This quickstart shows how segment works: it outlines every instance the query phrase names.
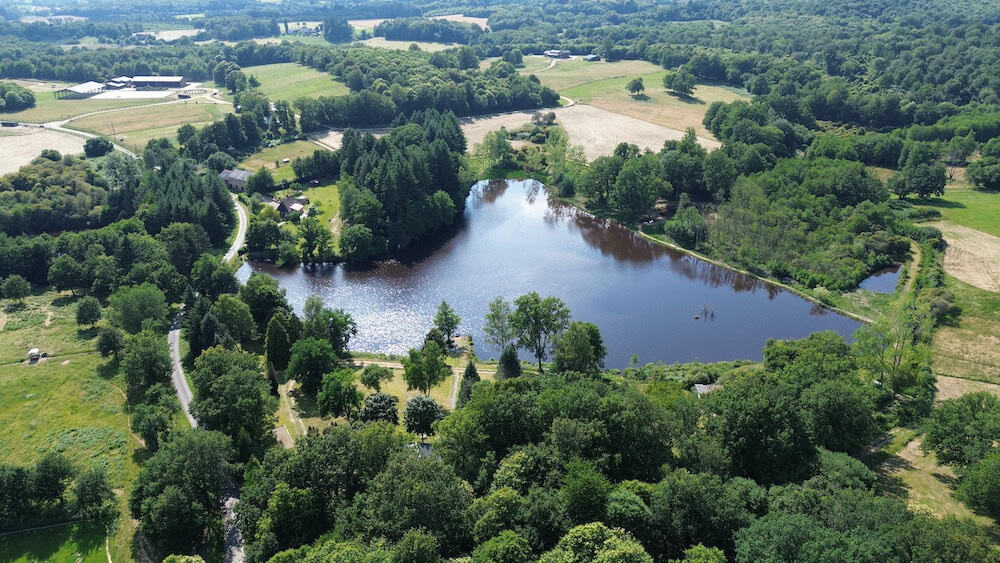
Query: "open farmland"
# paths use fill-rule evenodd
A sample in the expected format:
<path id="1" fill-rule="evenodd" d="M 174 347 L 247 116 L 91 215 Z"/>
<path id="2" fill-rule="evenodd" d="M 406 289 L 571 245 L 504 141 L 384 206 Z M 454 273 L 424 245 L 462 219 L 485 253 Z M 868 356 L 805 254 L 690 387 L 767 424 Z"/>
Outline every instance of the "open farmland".
<path id="1" fill-rule="evenodd" d="M 467 16 L 460 14 L 448 14 L 450 15 L 431 16 L 427 19 L 444 20 L 456 22 L 473 24 L 483 29 L 487 29 L 488 18 Z"/>
<path id="2" fill-rule="evenodd" d="M 307 141 L 297 141 L 292 143 L 287 143 L 264 149 L 243 161 L 240 166 L 247 169 L 254 170 L 265 167 L 271 170 L 277 181 L 294 179 L 294 173 L 290 163 L 282 163 L 281 161 L 286 158 L 293 160 L 298 157 L 310 155 L 316 150 L 321 148 L 314 143 Z"/>
<path id="3" fill-rule="evenodd" d="M 176 135 L 176 130 L 184 124 L 201 125 L 220 119 L 233 111 L 232 105 L 207 102 L 197 103 L 193 101 L 189 103 L 178 103 L 159 105 L 133 110 L 126 110 L 94 115 L 73 121 L 68 125 L 73 128 L 101 135 L 114 136 L 116 141 L 134 149 L 143 147 L 150 139 L 164 137 L 173 139 Z"/>
<path id="4" fill-rule="evenodd" d="M 286 100 L 291 102 L 302 97 L 311 97 L 341 95 L 350 92 L 344 84 L 334 81 L 330 75 L 311 68 L 292 63 L 279 63 L 268 65 L 254 66 L 243 69 L 245 73 L 256 77 L 261 83 L 260 90 L 264 95 L 273 100 Z"/>
<path id="5" fill-rule="evenodd" d="M 21 167 L 29 163 L 45 149 L 54 149 L 64 154 L 75 154 L 83 152 L 84 138 L 64 132 L 35 128 L 18 127 L 4 130 L 0 136 L 0 152 L 3 156 L 0 160 L 0 174 L 15 172 Z"/>
<path id="6" fill-rule="evenodd" d="M 955 295 L 957 304 L 963 309 L 956 325 L 939 326 L 933 337 L 934 358 L 932 364 L 934 373 L 1000 384 L 1000 325 L 997 321 L 1000 316 L 1000 294 L 979 289 L 949 276 L 946 283 L 946 288 Z"/>
<path id="7" fill-rule="evenodd" d="M 85 114 L 112 109 L 135 107 L 169 100 L 171 98 L 143 99 L 87 99 L 73 100 L 56 98 L 53 90 L 36 92 L 36 107 L 16 112 L 4 113 L 2 118 L 17 121 L 35 123 L 45 123 L 64 120 Z"/>
<path id="8" fill-rule="evenodd" d="M 662 71 L 662 67 L 649 62 L 636 60 L 610 62 L 587 62 L 580 58 L 570 59 L 551 59 L 556 62 L 552 67 L 537 74 L 541 83 L 561 93 L 569 88 L 613 78 L 634 77 L 640 75 L 645 75 Z M 536 57 L 525 57 L 526 68 L 519 71 L 523 73 L 532 73 L 526 63 Z"/>
<path id="9" fill-rule="evenodd" d="M 379 47 L 388 49 L 403 50 L 407 50 L 411 44 L 416 44 L 424 51 L 433 52 L 461 46 L 453 43 L 448 44 L 435 42 L 413 41 L 400 41 L 388 40 L 383 37 L 374 37 L 361 42 L 370 47 Z"/>

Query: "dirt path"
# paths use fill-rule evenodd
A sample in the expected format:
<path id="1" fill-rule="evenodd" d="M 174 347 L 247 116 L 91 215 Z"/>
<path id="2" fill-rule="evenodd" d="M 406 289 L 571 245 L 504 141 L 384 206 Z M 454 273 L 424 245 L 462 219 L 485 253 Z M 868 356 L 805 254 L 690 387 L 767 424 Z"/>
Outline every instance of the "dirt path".
<path id="1" fill-rule="evenodd" d="M 941 230 L 947 243 L 944 261 L 944 268 L 950 274 L 963 281 L 981 289 L 994 292 L 1000 292 L 1000 238 L 980 231 L 945 221 L 927 223 Z"/>
<path id="2" fill-rule="evenodd" d="M 908 267 L 907 275 L 907 279 L 904 286 L 903 295 L 908 295 L 913 289 L 920 265 L 923 259 L 922 249 L 919 245 L 912 241 L 911 240 L 910 246 L 914 255 Z"/>

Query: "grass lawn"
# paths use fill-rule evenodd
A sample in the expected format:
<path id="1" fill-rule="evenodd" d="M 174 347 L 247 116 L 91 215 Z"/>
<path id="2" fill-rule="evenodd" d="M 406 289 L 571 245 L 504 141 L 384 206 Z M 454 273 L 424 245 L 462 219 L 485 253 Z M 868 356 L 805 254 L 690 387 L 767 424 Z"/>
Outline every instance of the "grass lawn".
<path id="1" fill-rule="evenodd" d="M 282 163 L 281 161 L 286 158 L 293 160 L 298 157 L 311 155 L 321 147 L 309 141 L 297 141 L 263 149 L 248 158 L 239 165 L 250 170 L 257 170 L 263 167 L 269 168 L 272 172 L 276 181 L 289 180 L 295 180 L 294 172 L 290 163 Z"/>
<path id="2" fill-rule="evenodd" d="M 659 72 L 665 72 L 660 66 L 644 61 L 635 60 L 610 62 L 587 62 L 580 59 L 557 59 L 554 68 L 538 72 L 542 68 L 549 65 L 549 59 L 540 59 L 536 57 L 524 57 L 525 68 L 518 70 L 522 73 L 531 73 L 535 72 L 542 84 L 570 97 L 565 91 L 572 88 L 608 79 L 628 77 L 630 79 L 636 76 Z M 647 79 L 646 86 L 651 85 Z"/>
<path id="3" fill-rule="evenodd" d="M 101 358 L 95 351 L 96 330 L 79 330 L 75 322 L 75 299 L 66 294 L 48 292 L 26 298 L 23 306 L 11 308 L 6 301 L 2 314 L 3 328 L 0 335 L 0 463 L 32 464 L 50 451 L 59 451 L 68 457 L 77 469 L 84 469 L 93 463 L 106 466 L 112 487 L 119 492 L 118 505 L 122 514 L 127 514 L 127 492 L 138 473 L 135 454 L 145 451 L 139 441 L 130 433 L 128 416 L 124 409 L 123 383 L 111 361 Z M 135 528 L 130 518 L 122 518 L 111 539 L 112 558 L 116 561 L 131 560 L 131 543 Z M 50 355 L 34 366 L 23 363 L 29 347 L 38 347 Z M 75 541 L 72 536 L 51 531 L 46 541 Z M 76 549 L 73 545 L 49 544 L 52 549 Z M 54 561 L 71 561 L 75 559 L 52 555 Z M 0 560 L 9 560 L 0 543 Z"/>
<path id="4" fill-rule="evenodd" d="M 941 326 L 935 332 L 933 340 L 934 355 L 932 367 L 939 374 L 1000 384 L 1000 298 L 1000 294 L 979 289 L 947 275 L 946 286 L 955 296 L 957 304 L 963 308 L 956 326 Z"/>
<path id="5" fill-rule="evenodd" d="M 29 532 L 0 538 L 0 560 L 15 563 L 56 562 L 103 563 L 107 560 L 105 552 L 105 530 L 101 525 L 77 524 Z"/>
<path id="6" fill-rule="evenodd" d="M 454 43 L 425 42 L 421 41 L 404 41 L 388 40 L 383 37 L 375 37 L 360 42 L 367 46 L 398 50 L 408 50 L 410 45 L 415 42 L 423 51 L 434 52 L 462 46 Z"/>
<path id="7" fill-rule="evenodd" d="M 659 71 L 642 75 L 646 89 L 642 95 L 632 96 L 625 89 L 626 84 L 634 75 L 598 80 L 560 91 L 561 94 L 574 100 L 610 111 L 679 130 L 693 127 L 700 137 L 714 138 L 701 122 L 710 104 L 716 101 L 730 102 L 740 99 L 750 99 L 746 94 L 729 87 L 709 85 L 698 85 L 690 97 L 681 97 L 668 92 L 663 88 L 662 81 L 667 71 Z M 558 64 L 554 69 L 537 74 L 544 84 L 548 73 L 560 69 Z"/>
<path id="8" fill-rule="evenodd" d="M 180 125 L 202 123 L 215 121 L 234 111 L 230 104 L 223 104 L 192 101 L 188 103 L 176 103 L 90 116 L 69 122 L 72 128 L 104 135 L 113 135 L 128 138 L 128 133 L 143 133 L 149 131 L 175 131 Z"/>
<path id="9" fill-rule="evenodd" d="M 252 40 L 260 44 L 279 44 L 284 41 L 306 45 L 325 46 L 331 46 L 331 43 L 327 42 L 322 36 L 279 35 L 278 37 L 256 38 Z"/>
<path id="10" fill-rule="evenodd" d="M 68 119 L 72 117 L 103 110 L 141 106 L 167 101 L 171 98 L 104 100 L 84 99 L 80 100 L 56 99 L 54 92 L 35 92 L 36 100 L 36 106 L 22 111 L 2 114 L 5 120 L 10 120 L 37 123 L 43 123 Z"/>
<path id="11" fill-rule="evenodd" d="M 311 68 L 292 63 L 281 63 L 249 67 L 243 69 L 244 73 L 255 76 L 261 83 L 260 89 L 262 93 L 272 100 L 286 100 L 290 102 L 302 97 L 311 97 L 341 95 L 349 93 L 348 88 L 342 83 L 334 81 L 330 74 L 323 73 Z M 227 100 L 232 97 L 227 93 Z"/>

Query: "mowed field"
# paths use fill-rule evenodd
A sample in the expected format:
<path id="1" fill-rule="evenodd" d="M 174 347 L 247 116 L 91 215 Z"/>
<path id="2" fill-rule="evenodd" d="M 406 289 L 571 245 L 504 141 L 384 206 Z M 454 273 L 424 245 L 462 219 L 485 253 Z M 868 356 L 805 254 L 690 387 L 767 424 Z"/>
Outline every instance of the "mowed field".
<path id="1" fill-rule="evenodd" d="M 98 114 L 71 121 L 67 127 L 97 134 L 115 137 L 115 141 L 132 149 L 142 149 L 150 139 L 162 137 L 174 139 L 178 128 L 184 124 L 203 125 L 222 118 L 233 111 L 232 105 L 208 102 L 204 100 L 193 100 L 187 103 L 181 102 Z"/>
<path id="2" fill-rule="evenodd" d="M 284 100 L 291 102 L 299 98 L 324 96 L 341 95 L 349 93 L 348 88 L 342 83 L 334 81 L 330 75 L 295 63 L 279 63 L 268 65 L 254 66 L 243 69 L 246 74 L 255 76 L 261 82 L 260 91 L 273 101 Z"/>
<path id="3" fill-rule="evenodd" d="M 56 121 L 61 121 L 84 114 L 112 109 L 133 107 L 168 101 L 176 98 L 172 95 L 166 98 L 148 99 L 83 99 L 77 100 L 57 99 L 50 83 L 34 83 L 38 89 L 33 88 L 36 98 L 36 107 L 15 112 L 3 113 L 1 118 L 8 120 L 36 123 L 46 123 Z M 57 89 L 64 87 L 60 84 Z"/>
<path id="4" fill-rule="evenodd" d="M 444 20 L 472 24 L 484 29 L 487 27 L 488 18 L 467 16 L 460 14 L 448 14 L 450 15 L 431 16 L 427 19 Z"/>
<path id="5" fill-rule="evenodd" d="M 933 341 L 934 354 L 932 367 L 936 374 L 976 380 L 1000 384 L 1000 317 L 1000 294 L 977 288 L 949 275 L 946 280 L 946 288 L 955 295 L 957 304 L 963 309 L 956 326 L 941 326 L 935 330 Z"/>
<path id="6" fill-rule="evenodd" d="M 21 167 L 28 164 L 45 149 L 54 149 L 63 154 L 75 154 L 82 153 L 85 139 L 69 133 L 36 128 L 17 127 L 0 131 L 0 175 L 15 172 Z"/>
<path id="7" fill-rule="evenodd" d="M 571 88 L 582 85 L 612 78 L 632 77 L 654 73 L 662 71 L 662 67 L 649 62 L 636 60 L 609 62 L 600 61 L 596 62 L 587 62 L 580 58 L 562 59 L 543 59 L 545 63 L 542 68 L 547 67 L 551 61 L 556 61 L 553 67 L 536 74 L 543 85 L 548 86 L 560 93 Z M 526 67 L 518 71 L 522 73 L 529 73 L 533 72 L 528 65 L 529 61 L 534 62 L 540 57 L 524 57 Z"/>
<path id="8" fill-rule="evenodd" d="M 290 163 L 282 163 L 281 161 L 286 158 L 293 160 L 298 157 L 312 155 L 314 151 L 323 148 L 309 141 L 296 141 L 264 149 L 243 161 L 239 166 L 254 171 L 264 167 L 270 169 L 277 181 L 286 180 L 290 181 L 294 179 L 294 173 Z"/>
<path id="9" fill-rule="evenodd" d="M 359 42 L 370 47 L 376 47 L 399 50 L 407 50 L 411 44 L 415 43 L 424 51 L 434 52 L 461 46 L 455 43 L 446 43 L 415 41 L 398 41 L 388 40 L 383 37 L 375 37 Z"/>
<path id="10" fill-rule="evenodd" d="M 32 464 L 49 452 L 56 451 L 65 454 L 79 471 L 97 463 L 107 469 L 109 480 L 118 495 L 119 510 L 127 516 L 127 491 L 138 474 L 135 453 L 143 451 L 142 445 L 130 431 L 123 392 L 124 385 L 113 363 L 96 353 L 96 330 L 76 327 L 75 318 L 76 299 L 67 294 L 48 292 L 27 297 L 21 307 L 4 300 L 0 316 L 0 462 L 22 465 Z M 66 528 L 54 528 L 32 534 L 11 536 L 0 543 L 0 561 L 104 561 L 104 533 Z M 113 561 L 130 561 L 134 524 L 128 516 L 120 518 L 109 545 Z M 50 355 L 35 365 L 25 363 L 26 352 L 33 346 Z M 91 548 L 99 538 L 99 560 Z"/>

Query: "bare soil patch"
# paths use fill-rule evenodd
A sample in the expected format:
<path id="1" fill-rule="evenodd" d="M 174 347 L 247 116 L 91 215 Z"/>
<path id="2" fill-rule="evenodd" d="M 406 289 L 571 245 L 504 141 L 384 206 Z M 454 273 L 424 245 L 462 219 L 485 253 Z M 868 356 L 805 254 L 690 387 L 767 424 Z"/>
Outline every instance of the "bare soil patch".
<path id="1" fill-rule="evenodd" d="M 991 393 L 1000 397 L 1000 385 L 991 383 L 938 375 L 937 378 L 935 401 L 942 401 L 957 398 L 972 393 L 985 391 Z"/>
<path id="2" fill-rule="evenodd" d="M 933 343 L 934 350 L 933 369 L 939 377 L 944 374 L 961 378 L 977 378 L 1000 383 L 1000 338 L 995 334 L 997 319 L 992 320 L 964 315 L 958 327 L 941 327 L 935 331 Z"/>
<path id="3" fill-rule="evenodd" d="M 0 174 L 15 172 L 21 167 L 28 164 L 45 149 L 54 149 L 63 154 L 73 154 L 82 153 L 85 139 L 66 133 L 38 128 L 17 127 L 7 129 L 10 135 L 0 136 L 0 161 Z"/>
<path id="4" fill-rule="evenodd" d="M 981 289 L 994 292 L 1000 292 L 1000 238 L 977 230 L 947 222 L 928 223 L 941 230 L 948 245 L 945 252 L 944 267 L 948 273 L 963 281 Z"/>

